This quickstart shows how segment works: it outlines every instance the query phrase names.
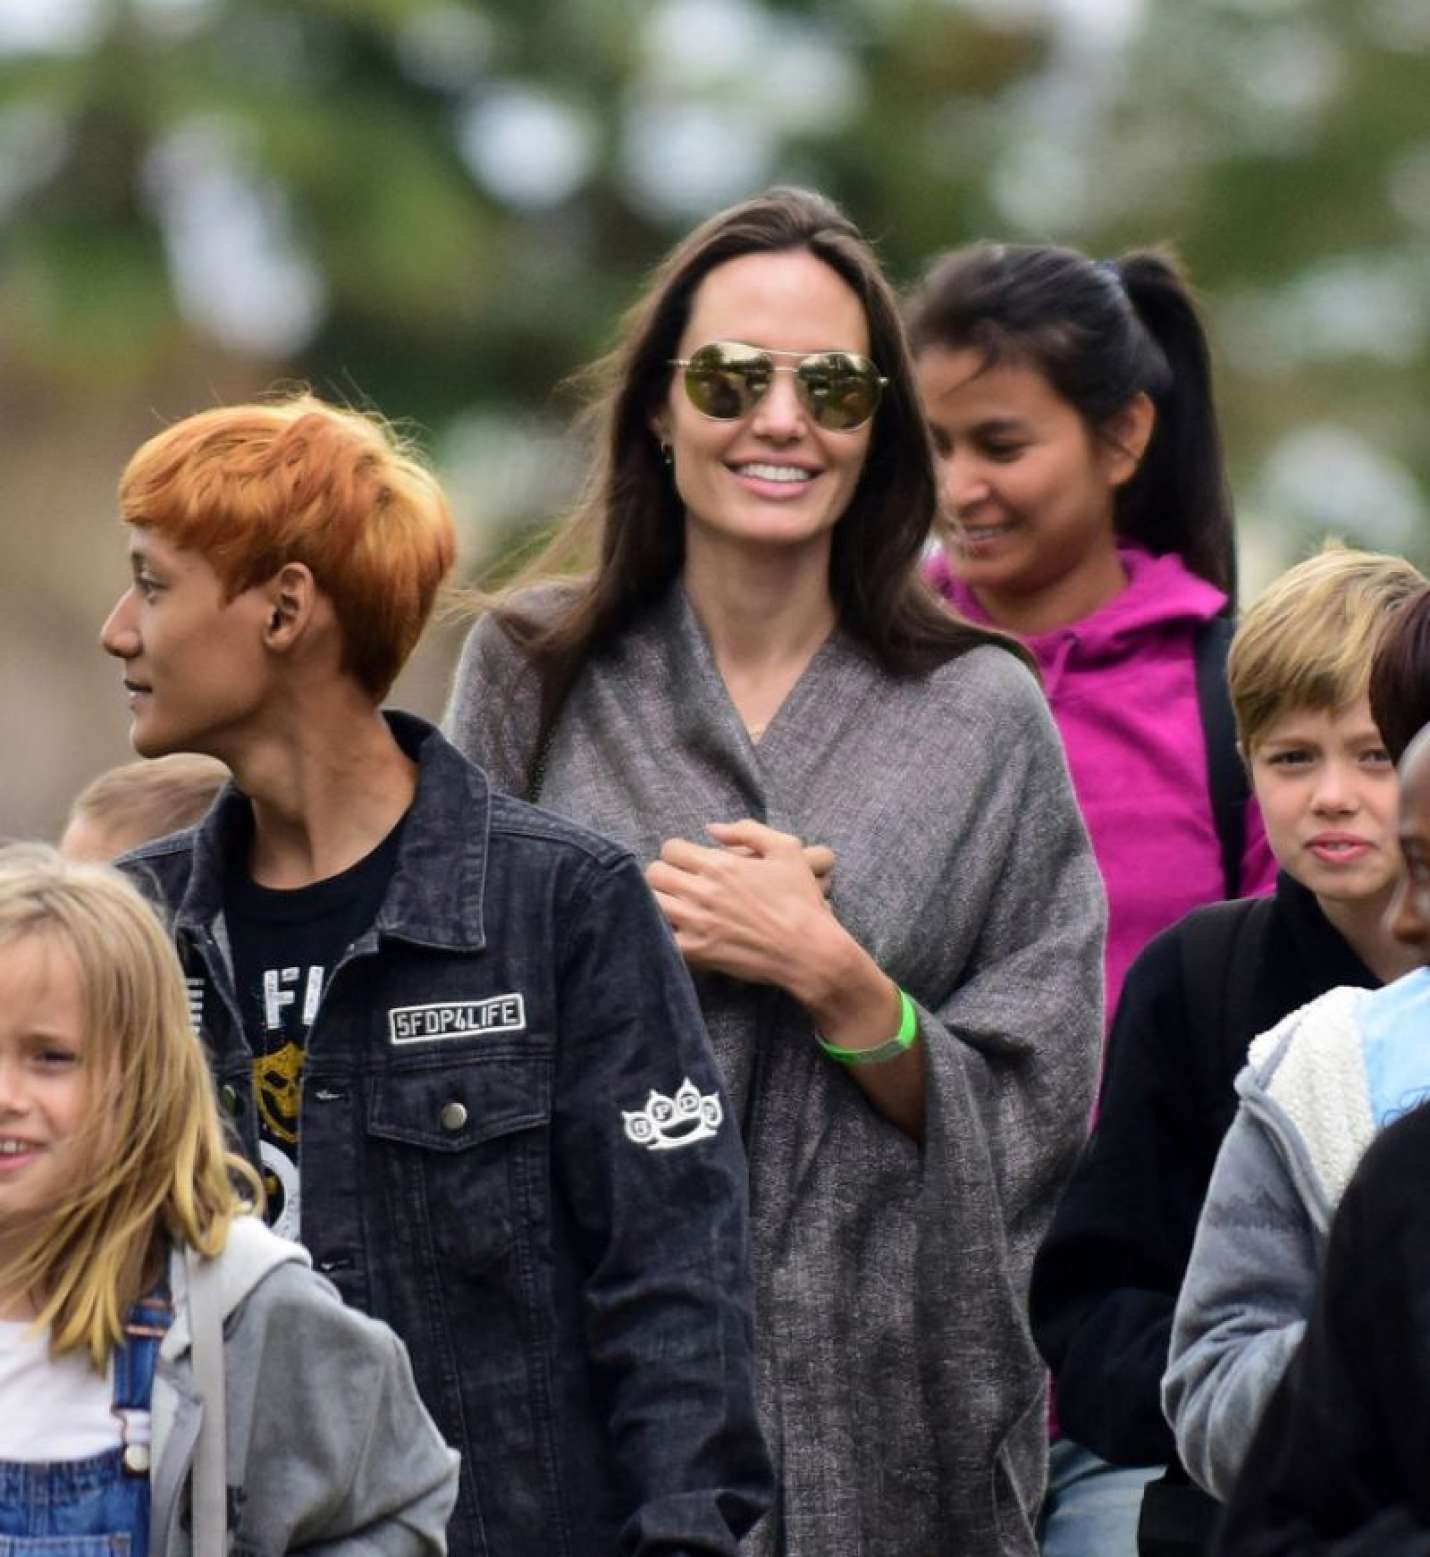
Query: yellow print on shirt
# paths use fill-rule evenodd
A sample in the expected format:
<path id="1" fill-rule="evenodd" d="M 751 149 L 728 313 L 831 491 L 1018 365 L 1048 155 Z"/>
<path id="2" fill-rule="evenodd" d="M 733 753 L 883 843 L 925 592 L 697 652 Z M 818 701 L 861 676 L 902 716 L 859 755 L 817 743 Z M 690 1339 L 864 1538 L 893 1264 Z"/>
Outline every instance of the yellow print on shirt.
<path id="1" fill-rule="evenodd" d="M 298 1132 L 302 1073 L 305 1060 L 305 1049 L 291 1041 L 271 1053 L 257 1056 L 254 1061 L 255 1090 L 259 1115 L 263 1125 L 273 1138 L 289 1145 L 296 1145 Z"/>

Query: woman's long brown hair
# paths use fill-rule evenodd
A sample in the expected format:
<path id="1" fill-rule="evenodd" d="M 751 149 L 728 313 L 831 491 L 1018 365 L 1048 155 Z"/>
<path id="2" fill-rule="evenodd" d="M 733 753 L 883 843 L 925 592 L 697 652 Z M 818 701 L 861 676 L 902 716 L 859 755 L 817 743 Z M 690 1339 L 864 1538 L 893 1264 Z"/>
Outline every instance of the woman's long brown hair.
<path id="1" fill-rule="evenodd" d="M 921 674 L 979 644 L 994 643 L 1032 664 L 1013 640 L 962 620 L 946 609 L 920 577 L 918 566 L 936 511 L 936 477 L 897 302 L 869 246 L 835 204 L 815 192 L 777 188 L 707 219 L 666 258 L 626 320 L 618 346 L 584 375 L 594 395 L 586 420 L 594 428 L 595 462 L 583 499 L 556 535 L 516 580 L 496 595 L 470 591 L 465 601 L 479 611 L 490 611 L 540 680 L 540 718 L 536 741 L 525 757 L 529 779 L 583 665 L 669 589 L 684 562 L 684 511 L 650 424 L 669 391 L 671 367 L 699 285 L 714 268 L 744 254 L 804 249 L 831 267 L 859 297 L 868 322 L 871 356 L 888 380 L 858 485 L 832 536 L 830 588 L 840 624 L 886 670 L 899 676 Z M 556 576 L 568 581 L 554 609 L 548 592 L 538 613 L 522 598 L 529 584 Z"/>

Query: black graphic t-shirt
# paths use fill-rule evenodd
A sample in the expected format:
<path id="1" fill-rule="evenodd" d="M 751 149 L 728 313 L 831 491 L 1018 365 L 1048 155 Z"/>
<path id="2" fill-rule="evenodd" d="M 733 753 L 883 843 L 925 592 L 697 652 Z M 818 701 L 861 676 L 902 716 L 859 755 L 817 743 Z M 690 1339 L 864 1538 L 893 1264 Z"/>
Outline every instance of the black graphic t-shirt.
<path id="1" fill-rule="evenodd" d="M 298 1133 L 302 1079 L 309 1033 L 331 971 L 352 942 L 373 924 L 395 866 L 402 825 L 401 821 L 375 849 L 341 874 L 292 891 L 267 888 L 254 884 L 245 867 L 231 871 L 225 883 L 224 910 L 232 950 L 236 988 L 246 1034 L 254 1056 L 254 1086 L 260 1125 L 260 1148 L 270 1224 L 283 1236 L 298 1240 L 301 1210 Z"/>

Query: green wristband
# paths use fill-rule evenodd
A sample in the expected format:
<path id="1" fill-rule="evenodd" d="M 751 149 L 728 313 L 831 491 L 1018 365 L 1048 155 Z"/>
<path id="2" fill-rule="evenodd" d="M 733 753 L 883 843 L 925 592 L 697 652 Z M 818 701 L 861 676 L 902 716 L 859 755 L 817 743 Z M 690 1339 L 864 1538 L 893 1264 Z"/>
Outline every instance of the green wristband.
<path id="1" fill-rule="evenodd" d="M 900 986 L 898 990 L 901 1012 L 901 1021 L 897 1033 L 880 1044 L 867 1048 L 847 1048 L 828 1043 L 819 1033 L 815 1035 L 819 1047 L 828 1057 L 845 1066 L 859 1066 L 886 1062 L 905 1052 L 913 1043 L 918 1035 L 917 1013 L 913 1001 Z"/>

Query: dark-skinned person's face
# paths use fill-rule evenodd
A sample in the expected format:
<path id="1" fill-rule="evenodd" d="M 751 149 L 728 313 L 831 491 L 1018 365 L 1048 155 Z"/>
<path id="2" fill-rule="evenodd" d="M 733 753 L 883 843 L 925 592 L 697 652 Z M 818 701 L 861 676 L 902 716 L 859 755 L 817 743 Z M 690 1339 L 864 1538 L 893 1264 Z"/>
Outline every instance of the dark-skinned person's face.
<path id="1" fill-rule="evenodd" d="M 1387 911 L 1388 927 L 1401 943 L 1416 950 L 1423 965 L 1430 965 L 1430 725 L 1420 731 L 1405 753 L 1400 764 L 1399 841 L 1405 864 L 1405 875 Z"/>

